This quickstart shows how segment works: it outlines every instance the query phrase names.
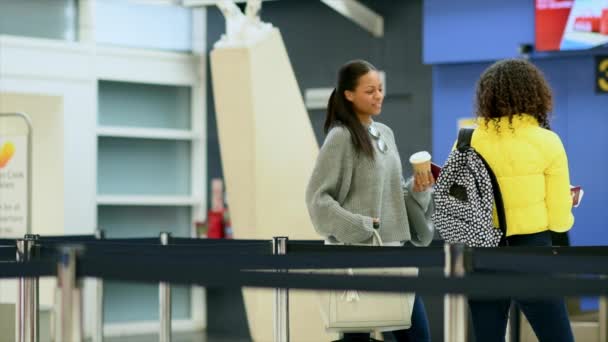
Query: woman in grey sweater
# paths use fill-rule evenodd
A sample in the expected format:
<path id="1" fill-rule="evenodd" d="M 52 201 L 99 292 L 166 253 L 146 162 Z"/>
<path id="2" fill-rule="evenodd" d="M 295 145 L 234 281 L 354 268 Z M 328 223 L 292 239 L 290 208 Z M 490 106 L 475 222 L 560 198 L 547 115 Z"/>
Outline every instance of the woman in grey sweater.
<path id="1" fill-rule="evenodd" d="M 370 243 L 376 229 L 385 245 L 398 246 L 409 240 L 416 245 L 428 245 L 432 239 L 432 229 L 427 229 L 433 206 L 429 189 L 433 183 L 425 176 L 404 183 L 400 158 L 392 130 L 387 126 L 372 119 L 380 114 L 384 96 L 381 82 L 377 69 L 366 61 L 356 60 L 342 66 L 338 75 L 338 83 L 329 100 L 324 129 L 327 135 L 319 153 L 306 193 L 306 201 L 312 222 L 317 232 L 325 238 L 328 243 Z M 390 332 L 385 335 L 385 340 L 410 341 L 431 341 L 423 300 L 416 295 L 412 312 L 412 325 L 410 329 Z M 344 341 L 369 340 L 369 334 L 344 333 Z M 426 228 L 415 231 L 414 226 Z"/>

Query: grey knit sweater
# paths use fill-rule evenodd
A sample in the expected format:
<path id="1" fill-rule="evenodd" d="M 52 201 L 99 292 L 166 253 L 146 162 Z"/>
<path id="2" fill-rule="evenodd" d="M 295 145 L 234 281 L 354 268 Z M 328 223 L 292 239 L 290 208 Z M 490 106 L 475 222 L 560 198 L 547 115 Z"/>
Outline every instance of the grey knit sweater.
<path id="1" fill-rule="evenodd" d="M 348 129 L 342 126 L 336 126 L 330 130 L 320 151 L 306 191 L 306 200 L 311 220 L 317 232 L 331 242 L 354 243 L 366 242 L 373 236 L 373 217 L 380 218 L 379 234 L 384 242 L 408 241 L 412 238 L 405 203 L 408 199 L 416 202 L 415 208 L 420 208 L 422 218 L 430 216 L 428 212 L 432 206 L 430 191 L 416 193 L 411 190 L 411 184 L 407 184 L 403 181 L 401 164 L 392 129 L 383 124 L 374 121 L 372 125 L 380 132 L 380 138 L 388 145 L 388 150 L 384 153 L 379 150 L 375 139 L 370 136 L 375 150 L 375 160 L 356 152 Z M 432 238 L 432 228 L 431 237 L 422 244 L 428 244 Z"/>

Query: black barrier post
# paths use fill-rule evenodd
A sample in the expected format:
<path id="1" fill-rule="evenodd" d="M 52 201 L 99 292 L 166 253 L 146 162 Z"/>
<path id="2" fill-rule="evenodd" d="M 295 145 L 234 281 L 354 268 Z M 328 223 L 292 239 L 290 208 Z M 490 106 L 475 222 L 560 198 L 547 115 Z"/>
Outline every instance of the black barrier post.
<path id="1" fill-rule="evenodd" d="M 81 252 L 82 248 L 78 246 L 61 246 L 59 253 L 59 258 L 57 275 L 58 285 L 61 287 L 60 294 L 61 315 L 58 335 L 55 341 L 71 341 L 78 342 L 83 340 L 82 323 L 82 295 L 80 282 L 76 277 L 76 263 L 78 254 Z"/>
<path id="2" fill-rule="evenodd" d="M 467 315 L 466 296 L 457 294 L 447 294 L 444 298 L 444 341 L 467 341 Z M 444 244 L 445 262 L 445 276 L 449 278 L 460 277 L 464 277 L 466 272 L 465 255 L 465 246 L 461 244 L 452 245 Z"/>
<path id="3" fill-rule="evenodd" d="M 32 327 L 34 330 L 33 337 L 34 335 L 34 341 L 40 341 L 39 330 L 39 278 L 37 277 L 30 278 L 31 284 L 31 291 L 32 299 L 30 302 L 31 307 Z M 23 238 L 30 242 L 29 251 L 29 256 L 30 260 L 35 257 L 34 252 L 34 246 L 38 239 L 39 239 L 39 235 L 35 234 L 28 234 Z"/>
<path id="4" fill-rule="evenodd" d="M 102 278 L 96 278 L 95 282 L 96 286 L 96 313 L 95 322 L 96 328 L 93 334 L 92 338 L 93 342 L 103 342 L 104 316 L 104 307 L 103 300 L 104 302 L 103 291 L 104 291 L 103 280 Z M 97 228 L 94 234 L 96 240 L 101 240 L 105 238 L 105 232 L 101 229 Z"/>
<path id="5" fill-rule="evenodd" d="M 273 315 L 274 333 L 274 342 L 289 342 L 289 293 L 287 288 L 275 288 L 273 309 L 274 309 Z M 287 245 L 288 237 L 273 237 L 273 255 L 285 255 L 287 252 Z M 287 272 L 287 270 L 276 270 L 276 272 Z"/>
<path id="6" fill-rule="evenodd" d="M 159 318 L 160 322 L 159 339 L 160 342 L 171 342 L 171 288 L 170 284 L 162 281 L 159 285 Z M 160 244 L 165 246 L 169 244 L 170 234 L 171 233 L 163 232 L 160 235 Z"/>
<path id="7" fill-rule="evenodd" d="M 39 340 L 38 301 L 38 277 L 32 277 L 30 278 L 18 278 L 18 285 L 17 321 L 18 323 L 17 336 L 16 340 L 20 342 L 30 342 Z M 23 239 L 16 240 L 16 249 L 17 247 L 16 260 L 19 262 L 27 262 L 31 260 L 33 256 L 33 245 L 39 236 L 31 234 L 26 234 Z"/>

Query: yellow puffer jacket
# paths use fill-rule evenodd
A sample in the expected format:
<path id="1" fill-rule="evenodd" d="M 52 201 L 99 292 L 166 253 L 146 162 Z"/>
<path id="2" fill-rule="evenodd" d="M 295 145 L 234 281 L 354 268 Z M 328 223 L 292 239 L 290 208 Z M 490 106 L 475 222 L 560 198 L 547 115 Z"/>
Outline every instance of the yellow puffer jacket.
<path id="1" fill-rule="evenodd" d="M 513 116 L 512 124 L 506 117 L 500 119 L 497 126 L 494 121 L 488 122 L 484 119 L 480 119 L 472 137 L 471 145 L 481 154 L 496 175 L 504 202 L 508 236 L 537 233 L 548 230 L 564 232 L 570 229 L 574 222 L 570 192 L 570 184 L 567 157 L 562 143 L 558 135 L 551 131 L 540 127 L 536 118 L 526 114 Z M 498 227 L 496 212 L 493 219 Z"/>

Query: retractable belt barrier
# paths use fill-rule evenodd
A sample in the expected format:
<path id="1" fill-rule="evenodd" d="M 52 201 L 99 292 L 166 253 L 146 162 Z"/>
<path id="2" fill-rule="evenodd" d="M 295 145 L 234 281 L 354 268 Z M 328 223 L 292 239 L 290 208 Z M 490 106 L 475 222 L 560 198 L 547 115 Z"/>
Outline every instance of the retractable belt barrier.
<path id="1" fill-rule="evenodd" d="M 287 296 L 287 289 L 318 290 L 355 290 L 387 292 L 412 292 L 431 295 L 446 295 L 447 307 L 463 296 L 482 298 L 510 297 L 536 298 L 597 295 L 608 296 L 608 247 L 529 247 L 465 248 L 461 246 L 427 247 L 383 247 L 328 245 L 316 240 L 286 240 L 282 246 L 284 253 L 276 253 L 276 243 L 271 240 L 226 240 L 171 238 L 102 239 L 88 235 L 77 236 L 29 237 L 30 246 L 28 259 L 15 259 L 17 240 L 0 239 L 0 278 L 33 278 L 56 276 L 69 284 L 62 288 L 63 307 L 72 312 L 69 291 L 80 291 L 78 283 L 67 280 L 91 277 L 106 280 L 158 283 L 167 290 L 170 283 L 218 287 L 257 287 L 281 289 Z M 405 267 L 444 268 L 447 275 L 421 275 L 417 277 L 327 274 L 323 269 L 353 268 L 381 268 L 385 267 Z M 288 308 L 285 304 L 284 311 L 276 327 L 280 341 L 288 339 Z M 160 322 L 166 325 L 163 336 L 165 341 L 170 341 L 170 310 Z M 70 318 L 63 318 L 69 323 L 61 333 L 81 336 Z M 165 309 L 170 306 L 170 297 L 161 293 L 161 300 L 166 299 Z M 452 315 L 466 316 L 466 312 L 458 309 Z M 454 273 L 454 267 L 464 270 Z"/>
<path id="2" fill-rule="evenodd" d="M 146 258 L 162 267 L 165 263 L 178 264 L 205 269 L 228 268 L 233 270 L 278 269 L 321 269 L 344 268 L 395 267 L 444 267 L 443 249 L 438 247 L 384 247 L 325 245 L 320 241 L 287 241 L 287 255 L 272 255 L 271 240 L 224 240 L 171 238 L 169 245 L 159 245 L 157 239 L 150 238 L 138 239 L 94 239 L 89 236 L 78 236 L 74 237 L 41 237 L 35 241 L 32 261 L 52 260 L 57 256 L 58 246 L 77 244 L 84 250 L 82 257 L 98 261 L 104 258 L 118 264 L 113 267 L 122 267 L 121 262 L 125 258 L 144 263 Z M 608 274 L 608 247 L 507 247 L 505 248 L 479 248 L 465 249 L 468 271 L 488 270 L 524 273 L 593 274 Z M 14 261 L 16 249 L 8 243 L 16 240 L 4 239 L 0 244 L 0 261 Z M 208 259 L 210 254 L 219 255 L 221 263 L 211 264 L 207 261 L 201 262 L 198 257 Z"/>
<path id="3" fill-rule="evenodd" d="M 161 245 L 152 243 L 153 239 L 135 239 L 136 243 L 129 243 L 129 239 L 84 240 L 72 239 L 49 239 L 41 238 L 35 241 L 32 261 L 54 260 L 60 245 L 78 245 L 84 250 L 82 258 L 99 261 L 105 258 L 109 261 L 119 263 L 113 268 L 122 267 L 121 263 L 125 258 L 144 263 L 146 259 L 161 266 L 168 263 L 172 265 L 177 264 L 205 269 L 228 268 L 233 270 L 278 269 L 321 269 L 344 268 L 396 267 L 444 267 L 443 248 L 433 247 L 420 248 L 414 247 L 383 247 L 324 245 L 315 241 L 288 241 L 286 255 L 271 255 L 271 241 L 263 240 L 228 240 L 180 239 L 182 244 Z M 518 273 L 599 274 L 608 274 L 608 247 L 508 247 L 506 248 L 480 248 L 466 249 L 469 270 L 513 271 Z M 15 246 L 0 245 L 0 261 L 14 261 Z M 208 255 L 218 255 L 222 263 L 212 264 L 208 263 Z M 205 258 L 205 262 L 198 260 L 198 256 Z M 19 263 L 24 266 L 28 263 Z"/>
<path id="4" fill-rule="evenodd" d="M 269 241 L 210 243 L 204 248 L 190 244 L 161 246 L 157 245 L 96 242 L 80 244 L 82 251 L 77 260 L 77 276 L 116 279 L 144 282 L 170 282 L 211 286 L 251 286 L 320 289 L 354 289 L 376 291 L 414 291 L 424 293 L 456 292 L 471 295 L 563 295 L 604 294 L 608 292 L 608 280 L 589 274 L 608 274 L 608 247 L 561 247 L 556 256 L 552 248 L 519 249 L 503 248 L 494 249 L 482 248 L 469 250 L 474 269 L 509 271 L 516 271 L 523 274 L 515 278 L 512 273 L 505 275 L 468 274 L 465 278 L 452 281 L 443 277 L 431 277 L 421 276 L 417 278 L 339 276 L 313 273 L 310 269 L 405 267 L 443 267 L 442 251 L 438 248 L 343 246 L 320 246 L 316 244 L 309 244 L 310 249 L 300 249 L 304 244 L 288 244 L 289 253 L 285 255 L 270 255 Z M 53 265 L 57 262 L 57 247 L 42 240 L 37 240 L 31 262 L 0 262 L 0 278 L 21 277 L 37 277 L 54 275 Z M 0 247 L 0 255 L 4 256 L 14 252 L 13 247 Z M 275 274 L 262 271 L 277 269 L 294 270 L 290 273 Z M 525 273 L 555 273 L 564 275 L 550 277 Z M 209 262 L 210 255 L 218 255 L 217 262 Z M 586 274 L 585 279 L 567 274 Z M 329 252 L 320 253 L 321 249 Z"/>
<path id="5" fill-rule="evenodd" d="M 462 293 L 470 296 L 485 297 L 515 296 L 520 297 L 547 297 L 573 295 L 608 295 L 608 279 L 599 277 L 554 276 L 522 274 L 515 277 L 511 274 L 506 275 L 494 274 L 471 274 L 461 278 L 446 278 L 442 276 L 401 277 L 393 276 L 348 276 L 312 273 L 277 273 L 262 271 L 243 271 L 239 269 L 213 266 L 204 261 L 194 262 L 181 262 L 174 260 L 135 258 L 107 258 L 82 255 L 77 260 L 76 277 L 93 277 L 140 282 L 165 282 L 211 286 L 259 287 L 305 289 L 345 289 L 388 292 L 400 292 L 407 291 L 429 294 Z M 0 262 L 0 278 L 55 276 L 57 271 L 57 263 L 53 260 L 35 260 L 24 263 L 10 262 Z"/>

